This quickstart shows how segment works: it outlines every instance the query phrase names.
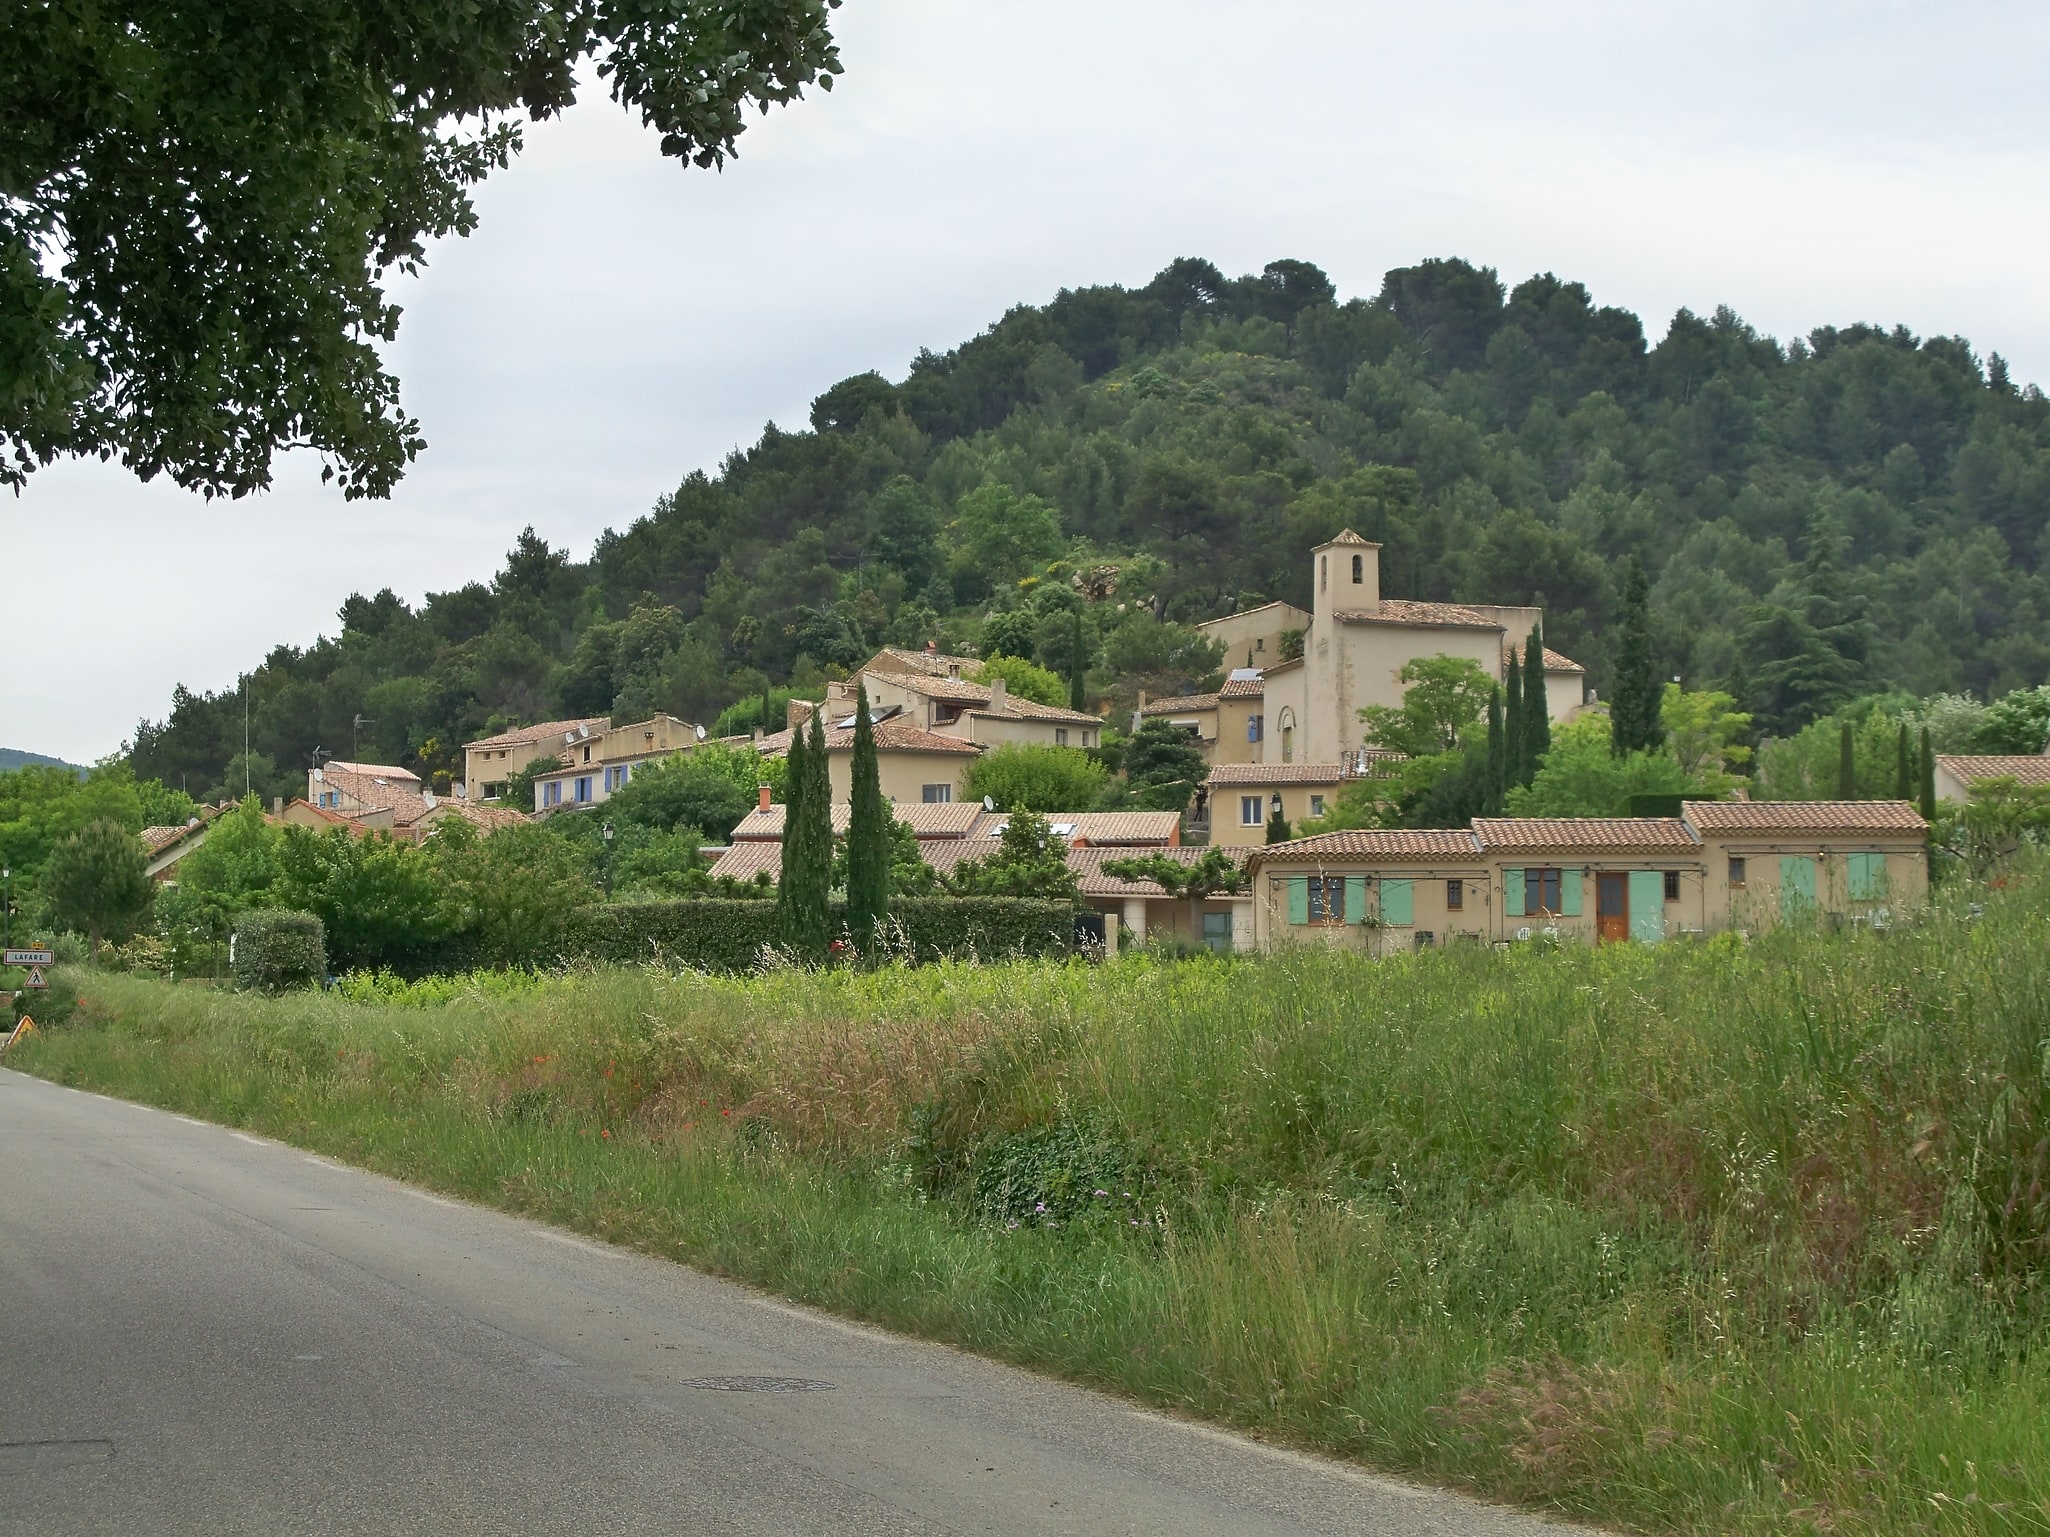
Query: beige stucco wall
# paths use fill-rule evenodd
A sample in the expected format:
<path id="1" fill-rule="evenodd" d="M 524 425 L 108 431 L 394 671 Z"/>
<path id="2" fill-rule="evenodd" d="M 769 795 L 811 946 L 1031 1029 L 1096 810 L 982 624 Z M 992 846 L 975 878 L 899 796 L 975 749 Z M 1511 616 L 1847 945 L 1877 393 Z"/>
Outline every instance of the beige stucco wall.
<path id="1" fill-rule="evenodd" d="M 1928 886 L 1927 854 L 1921 842 L 1781 838 L 1777 840 L 1754 837 L 1704 837 L 1704 853 L 1712 877 L 1707 926 L 1713 929 L 1733 927 L 1754 933 L 1779 924 L 1782 912 L 1782 857 L 1808 857 L 1816 860 L 1816 906 L 1825 918 L 1842 914 L 1842 921 L 1869 920 L 1881 907 L 1895 913 L 1926 902 Z M 1854 901 L 1849 896 L 1847 855 L 1872 851 L 1886 855 L 1886 893 L 1882 898 Z M 1739 887 L 1729 883 L 1729 860 L 1734 857 L 1745 861 L 1745 882 Z"/>
<path id="2" fill-rule="evenodd" d="M 1196 627 L 1206 638 L 1219 642 L 1224 646 L 1223 668 L 1227 671 L 1248 665 L 1263 668 L 1275 665 L 1280 659 L 1281 635 L 1287 629 L 1307 629 L 1311 615 L 1290 605 L 1275 605 L 1202 623 Z"/>
<path id="3" fill-rule="evenodd" d="M 1258 870 L 1252 894 L 1256 946 L 1264 950 L 1308 943 L 1373 956 L 1382 956 L 1416 949 L 1418 933 L 1429 933 L 1440 947 L 1461 938 L 1480 943 L 1491 936 L 1490 878 L 1484 864 L 1365 863 L 1337 861 L 1317 865 L 1275 862 Z M 1320 876 L 1342 879 L 1368 877 L 1369 913 L 1379 915 L 1380 879 L 1409 879 L 1412 883 L 1413 922 L 1397 927 L 1338 922 L 1290 923 L 1286 881 L 1293 876 Z M 1448 880 L 1459 879 L 1464 886 L 1463 907 L 1455 912 L 1448 907 Z"/>
<path id="4" fill-rule="evenodd" d="M 955 801 L 966 799 L 965 783 L 968 766 L 976 760 L 970 754 L 878 750 L 878 777 L 885 799 L 898 804 L 920 804 L 925 784 L 948 783 Z M 851 801 L 852 775 L 852 749 L 829 751 L 828 764 L 834 803 L 845 803 Z"/>
<path id="5" fill-rule="evenodd" d="M 1365 623 L 1325 624 L 1321 618 L 1310 636 L 1305 654 L 1304 687 L 1310 707 L 1305 710 L 1305 748 L 1296 761 L 1334 762 L 1344 753 L 1367 744 L 1358 711 L 1369 705 L 1400 707 L 1405 689 L 1398 675 L 1411 660 L 1440 654 L 1473 659 L 1492 678 L 1501 678 L 1502 632 L 1493 629 L 1440 627 L 1426 628 Z"/>
<path id="6" fill-rule="evenodd" d="M 1680 872 L 1680 892 L 1677 900 L 1659 899 L 1662 934 L 1666 939 L 1709 928 L 1708 913 L 1713 909 L 1715 884 L 1702 854 L 1589 856 L 1583 853 L 1527 853 L 1493 855 L 1490 860 L 1491 914 L 1491 934 L 1499 940 L 1515 940 L 1543 933 L 1587 943 L 1596 942 L 1599 931 L 1599 875 L 1606 873 L 1625 876 L 1625 928 L 1630 918 L 1627 877 L 1632 872 Z M 1511 871 L 1520 879 L 1529 868 L 1573 869 L 1582 875 L 1579 914 L 1508 913 L 1501 898 Z"/>
<path id="7" fill-rule="evenodd" d="M 559 733 L 537 742 L 520 743 L 493 749 L 465 748 L 465 783 L 471 794 L 480 799 L 486 798 L 486 789 L 493 797 L 511 775 L 525 769 L 539 757 L 561 757 L 569 750 Z"/>
<path id="8" fill-rule="evenodd" d="M 1308 754 L 1304 723 L 1306 716 L 1306 667 L 1298 663 L 1266 677 L 1263 689 L 1263 706 L 1266 716 L 1265 738 L 1258 755 L 1249 761 L 1265 763 L 1305 763 L 1317 761 Z"/>
<path id="9" fill-rule="evenodd" d="M 955 736 L 989 747 L 1012 743 L 1047 746 L 1063 745 L 1078 749 L 1097 745 L 1096 726 L 1079 724 L 967 713 L 952 727 L 939 728 L 939 734 Z M 1067 741 L 1060 741 L 1063 732 Z"/>
<path id="10" fill-rule="evenodd" d="M 1207 758 L 1214 764 L 1256 763 L 1264 761 L 1261 755 L 1265 747 L 1265 702 L 1261 696 L 1239 696 L 1220 700 L 1214 719 L 1215 742 Z M 1249 722 L 1256 716 L 1262 717 L 1262 742 L 1248 741 Z"/>
<path id="11" fill-rule="evenodd" d="M 1257 794 L 1263 804 L 1263 814 L 1271 817 L 1271 797 L 1278 790 L 1282 797 L 1284 815 L 1295 829 L 1314 813 L 1311 806 L 1312 797 L 1322 796 L 1327 813 L 1336 796 L 1339 783 L 1335 780 L 1327 785 L 1266 785 L 1226 786 L 1211 792 L 1210 809 L 1211 844 L 1227 847 L 1248 847 L 1266 844 L 1266 824 L 1247 826 L 1242 822 L 1241 797 Z"/>

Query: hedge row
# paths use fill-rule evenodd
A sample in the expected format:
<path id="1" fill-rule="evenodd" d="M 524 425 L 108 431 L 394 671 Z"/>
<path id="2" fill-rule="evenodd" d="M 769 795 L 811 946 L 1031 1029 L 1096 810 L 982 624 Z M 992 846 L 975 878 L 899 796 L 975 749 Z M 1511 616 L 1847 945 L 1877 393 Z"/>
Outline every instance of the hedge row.
<path id="1" fill-rule="evenodd" d="M 656 961 L 710 971 L 742 972 L 759 967 L 766 952 L 779 944 L 774 901 L 702 898 L 655 902 L 613 904 L 583 909 L 572 920 L 562 948 L 564 958 L 616 962 Z M 1065 955 L 1074 949 L 1073 910 L 1067 903 L 1011 898 L 920 897 L 899 899 L 890 904 L 888 947 L 893 955 L 915 961 Z M 829 933 L 847 939 L 844 903 L 834 902 L 829 908 Z"/>
<path id="2" fill-rule="evenodd" d="M 774 899 L 692 898 L 591 906 L 575 912 L 556 942 L 537 946 L 532 954 L 497 960 L 539 966 L 581 961 L 633 963 L 647 961 L 722 973 L 742 973 L 760 967 L 765 951 L 779 944 Z M 1063 902 L 991 897 L 900 897 L 891 903 L 889 947 L 893 955 L 918 961 L 1069 954 L 1074 948 L 1073 909 Z M 404 977 L 459 973 L 491 966 L 494 958 L 483 954 L 471 936 L 455 935 L 394 954 L 384 963 Z M 844 904 L 834 902 L 829 911 L 830 934 L 847 938 Z"/>

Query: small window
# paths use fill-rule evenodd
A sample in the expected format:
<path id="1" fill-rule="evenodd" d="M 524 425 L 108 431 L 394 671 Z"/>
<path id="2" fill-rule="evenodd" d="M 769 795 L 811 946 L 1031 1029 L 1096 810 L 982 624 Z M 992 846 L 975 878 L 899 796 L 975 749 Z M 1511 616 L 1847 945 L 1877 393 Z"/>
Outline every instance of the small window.
<path id="1" fill-rule="evenodd" d="M 1534 867 L 1525 869 L 1525 897 L 1524 912 L 1529 915 L 1559 916 L 1563 911 L 1561 892 L 1561 869 L 1554 867 L 1543 868 Z"/>
<path id="2" fill-rule="evenodd" d="M 922 785 L 922 802 L 929 804 L 952 803 L 952 785 L 947 783 Z"/>
<path id="3" fill-rule="evenodd" d="M 1462 879 L 1454 878 L 1446 881 L 1446 906 L 1449 911 L 1462 911 L 1464 903 L 1464 883 Z"/>
<path id="4" fill-rule="evenodd" d="M 1260 637 L 1255 639 L 1255 651 L 1264 651 L 1264 637 Z"/>
<path id="5" fill-rule="evenodd" d="M 1320 794 L 1313 794 L 1308 797 L 1309 807 L 1309 816 L 1314 817 L 1322 817 L 1325 813 L 1325 797 Z"/>
<path id="6" fill-rule="evenodd" d="M 1066 728 L 1055 728 L 1055 744 L 1061 746 L 1069 746 L 1069 734 Z"/>
<path id="7" fill-rule="evenodd" d="M 1241 796 L 1241 825 L 1249 827 L 1264 826 L 1266 801 L 1264 797 L 1257 795 Z"/>
<path id="8" fill-rule="evenodd" d="M 1352 557 L 1352 582 L 1356 585 L 1363 583 L 1363 556 L 1355 553 Z"/>
<path id="9" fill-rule="evenodd" d="M 1345 913 L 1344 881 L 1342 877 L 1311 877 L 1308 881 L 1309 915 L 1310 922 L 1343 922 Z"/>
<path id="10" fill-rule="evenodd" d="M 1248 717 L 1247 728 L 1247 739 L 1249 743 L 1259 743 L 1262 739 L 1264 719 L 1261 714 L 1253 714 Z"/>
<path id="11" fill-rule="evenodd" d="M 1669 870 L 1664 872 L 1664 900 L 1668 902 L 1676 902 L 1680 900 L 1680 872 L 1676 870 Z"/>
<path id="12" fill-rule="evenodd" d="M 1742 857 L 1731 857 L 1728 862 L 1728 884 L 1735 889 L 1746 886 L 1746 860 Z"/>

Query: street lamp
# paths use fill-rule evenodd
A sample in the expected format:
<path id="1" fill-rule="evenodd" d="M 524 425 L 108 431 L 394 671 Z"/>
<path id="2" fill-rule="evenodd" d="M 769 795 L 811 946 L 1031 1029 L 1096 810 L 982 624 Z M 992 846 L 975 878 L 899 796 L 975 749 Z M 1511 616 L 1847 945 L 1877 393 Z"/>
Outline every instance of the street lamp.
<path id="1" fill-rule="evenodd" d="M 601 834 L 604 846 L 604 884 L 607 897 L 611 892 L 610 847 L 614 837 L 614 826 L 608 821 L 602 825 Z"/>
<path id="2" fill-rule="evenodd" d="M 1278 821 L 1282 818 L 1284 810 L 1283 800 L 1278 790 L 1272 794 L 1270 805 L 1270 820 Z"/>

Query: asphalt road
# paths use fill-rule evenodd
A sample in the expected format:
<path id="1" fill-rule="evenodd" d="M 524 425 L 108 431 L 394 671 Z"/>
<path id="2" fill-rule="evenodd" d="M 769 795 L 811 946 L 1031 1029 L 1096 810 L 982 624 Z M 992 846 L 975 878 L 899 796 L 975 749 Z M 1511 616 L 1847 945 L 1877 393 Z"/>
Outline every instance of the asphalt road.
<path id="1" fill-rule="evenodd" d="M 1531 1534 L 1561 1530 L 1526 1517 L 1275 1449 L 937 1347 L 846 1324 L 678 1267 L 445 1199 L 236 1132 L 0 1071 L 0 1534 L 153 1534 L 646 1533 L 1242 1533 Z"/>

